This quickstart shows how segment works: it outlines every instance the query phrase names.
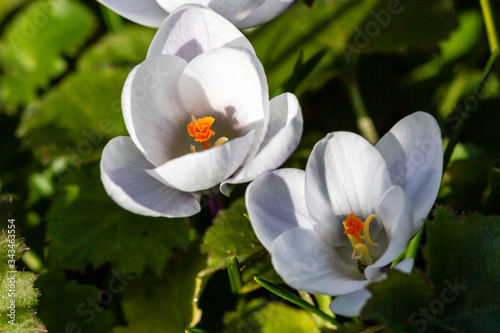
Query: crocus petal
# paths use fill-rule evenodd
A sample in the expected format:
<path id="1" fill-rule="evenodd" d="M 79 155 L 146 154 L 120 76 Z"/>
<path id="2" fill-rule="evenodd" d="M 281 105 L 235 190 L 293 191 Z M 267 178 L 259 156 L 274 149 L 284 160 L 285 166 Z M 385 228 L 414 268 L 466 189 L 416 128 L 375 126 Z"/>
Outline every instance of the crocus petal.
<path id="1" fill-rule="evenodd" d="M 183 59 L 170 55 L 158 55 L 147 60 L 135 67 L 126 80 L 122 93 L 122 106 L 125 123 L 130 136 L 136 145 L 155 166 L 161 165 L 169 160 L 189 152 L 189 146 L 182 139 L 187 137 L 186 126 L 190 121 L 190 116 L 184 110 L 178 94 L 178 81 L 183 69 L 187 64 Z"/>
<path id="2" fill-rule="evenodd" d="M 393 183 L 402 187 L 414 205 L 415 221 L 414 232 L 418 231 L 433 205 L 439 189 L 441 180 L 443 159 L 443 152 L 440 128 L 435 119 L 429 114 L 422 112 L 416 112 L 402 119 L 375 145 L 386 161 Z"/>
<path id="3" fill-rule="evenodd" d="M 333 313 L 347 317 L 356 317 L 360 315 L 362 310 L 372 295 L 366 288 L 364 288 L 357 291 L 347 294 L 338 296 L 332 301 L 330 305 L 330 309 Z"/>
<path id="4" fill-rule="evenodd" d="M 241 29 L 247 28 L 263 24 L 280 15 L 290 7 L 296 0 L 266 0 L 263 4 L 244 19 L 238 22 L 234 22 L 236 26 Z"/>
<path id="5" fill-rule="evenodd" d="M 189 62 L 197 56 L 209 50 L 226 46 L 239 47 L 244 48 L 254 53 L 253 47 L 250 43 L 234 25 L 210 9 L 200 5 L 191 4 L 180 7 L 169 15 L 156 34 L 149 48 L 147 56 L 148 58 L 155 55 L 162 54 L 169 54 L 179 56 Z"/>
<path id="6" fill-rule="evenodd" d="M 189 192 L 195 192 L 209 189 L 219 184 L 230 176 L 238 169 L 245 158 L 250 148 L 253 138 L 254 132 L 252 131 L 245 136 L 231 140 L 218 147 L 211 148 L 207 150 L 194 153 L 190 153 L 172 160 L 153 170 L 147 170 L 150 175 L 170 186 L 179 190 Z"/>
<path id="7" fill-rule="evenodd" d="M 358 290 L 366 286 L 370 282 L 366 280 L 361 280 L 362 276 L 355 267 L 347 267 L 339 257 L 335 251 L 330 251 L 322 242 L 317 233 L 313 230 L 301 228 L 294 228 L 284 232 L 274 240 L 271 246 L 272 263 L 277 272 L 287 284 L 297 289 L 309 292 L 315 294 L 332 295 L 336 295 L 348 293 Z"/>
<path id="8" fill-rule="evenodd" d="M 190 111 L 196 117 L 211 116 L 215 118 L 215 124 L 231 124 L 230 129 L 238 131 L 238 136 L 242 136 L 252 130 L 255 130 L 254 141 L 249 152 L 248 160 L 255 155 L 265 135 L 269 120 L 269 101 L 267 81 L 262 65 L 254 54 L 245 49 L 220 48 L 208 51 L 192 60 L 186 67 L 179 81 L 179 90 L 182 103 L 185 109 Z M 216 135 L 231 137 L 232 133 L 216 132 Z"/>
<path id="9" fill-rule="evenodd" d="M 248 182 L 269 171 L 277 168 L 288 158 L 297 147 L 301 137 L 303 128 L 303 120 L 300 106 L 296 97 L 290 93 L 285 93 L 273 98 L 270 102 L 270 117 L 268 129 L 259 151 L 254 158 L 249 161 L 231 178 L 227 181 L 221 184 L 221 190 L 224 194 L 228 195 L 229 190 L 227 184 L 234 184 Z"/>
<path id="10" fill-rule="evenodd" d="M 409 274 L 410 274 L 413 267 L 414 261 L 414 259 L 412 258 L 408 258 L 403 260 L 394 266 L 392 268 L 404 273 Z"/>
<path id="11" fill-rule="evenodd" d="M 384 194 L 392 185 L 385 161 L 377 150 L 363 138 L 357 134 L 346 132 L 336 132 L 330 134 L 316 144 L 309 158 L 306 168 L 306 202 L 309 212 L 315 221 L 315 229 L 322 238 L 330 245 L 345 245 L 350 246 L 350 242 L 344 233 L 344 228 L 342 222 L 345 217 L 352 213 L 359 217 L 367 217 L 375 212 L 378 203 Z"/>
<path id="12" fill-rule="evenodd" d="M 258 178 L 247 187 L 245 198 L 246 198 L 246 205 L 252 226 L 257 236 L 263 245 L 269 250 L 272 242 L 281 234 L 286 230 L 299 227 L 313 229 L 311 220 L 308 213 L 305 205 L 304 188 L 304 181 L 305 175 L 304 171 L 296 169 L 283 169 L 269 173 Z"/>
<path id="13" fill-rule="evenodd" d="M 169 14 L 159 6 L 156 0 L 97 0 L 101 3 L 122 16 L 132 21 L 145 26 L 156 28 L 160 27 L 160 26 L 167 16 Z"/>
<path id="14" fill-rule="evenodd" d="M 394 185 L 385 193 L 376 210 L 377 217 L 382 221 L 388 240 L 388 245 L 381 257 L 376 260 L 376 262 L 366 268 L 365 273 L 366 277 L 371 280 L 376 278 L 383 273 L 381 268 L 391 263 L 405 248 L 414 235 L 413 230 L 413 205 L 401 187 Z"/>
<path id="15" fill-rule="evenodd" d="M 106 145 L 103 152 L 100 166 L 101 170 L 101 178 L 107 193 L 116 203 L 125 209 L 137 214 L 149 216 L 184 217 L 193 215 L 200 211 L 200 205 L 194 196 L 190 193 L 182 192 L 166 186 L 146 173 L 145 170 L 153 166 L 147 161 L 129 137 L 116 137 Z"/>
<path id="16" fill-rule="evenodd" d="M 260 7 L 266 0 L 238 0 L 234 1 L 222 0 L 192 0 L 192 2 L 209 7 L 222 16 L 234 24 L 235 23 L 240 21 L 247 17 L 254 11 Z M 165 10 L 170 12 L 186 3 L 186 0 L 157 0 L 158 2 Z"/>

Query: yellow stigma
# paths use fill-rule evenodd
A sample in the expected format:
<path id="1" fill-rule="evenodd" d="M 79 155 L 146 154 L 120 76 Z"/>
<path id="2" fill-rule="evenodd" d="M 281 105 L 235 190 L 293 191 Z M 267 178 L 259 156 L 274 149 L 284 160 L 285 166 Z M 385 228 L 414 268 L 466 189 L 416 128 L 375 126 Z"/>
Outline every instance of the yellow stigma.
<path id="1" fill-rule="evenodd" d="M 356 217 L 354 213 L 350 213 L 346 220 L 343 223 L 345 229 L 344 233 L 347 234 L 353 248 L 351 259 L 360 260 L 363 266 L 367 266 L 367 257 L 373 264 L 374 260 L 370 252 L 371 248 L 366 245 L 379 247 L 379 245 L 373 242 L 370 237 L 369 232 L 369 226 L 371 221 L 375 218 L 374 214 L 370 215 L 364 222 L 357 217 Z M 355 256 L 358 251 L 359 255 Z M 362 237 L 361 232 L 364 232 Z M 365 240 L 366 244 L 362 241 Z"/>
<path id="2" fill-rule="evenodd" d="M 215 121 L 214 117 L 205 117 L 197 119 L 193 116 L 191 116 L 192 121 L 187 125 L 187 131 L 190 136 L 193 137 L 196 142 L 200 142 L 203 146 L 203 149 L 210 149 L 209 138 L 216 133 L 210 128 Z M 228 138 L 224 137 L 220 137 L 215 143 L 213 147 L 219 146 L 228 141 Z M 190 150 L 192 152 L 196 152 L 194 145 L 191 145 Z"/>

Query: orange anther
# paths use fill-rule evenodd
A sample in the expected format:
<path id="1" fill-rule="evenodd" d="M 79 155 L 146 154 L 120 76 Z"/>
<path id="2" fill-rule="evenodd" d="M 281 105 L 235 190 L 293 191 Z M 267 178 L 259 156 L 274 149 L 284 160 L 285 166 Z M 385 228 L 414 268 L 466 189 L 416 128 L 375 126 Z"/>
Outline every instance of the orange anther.
<path id="1" fill-rule="evenodd" d="M 208 141 L 211 136 L 216 133 L 210 129 L 215 120 L 213 117 L 206 117 L 197 119 L 192 115 L 192 122 L 187 125 L 187 130 L 189 135 L 194 138 L 195 141 L 202 143 L 204 149 L 208 149 L 209 147 Z"/>
<path id="2" fill-rule="evenodd" d="M 365 223 L 357 217 L 356 217 L 354 213 L 350 213 L 346 220 L 343 222 L 345 230 L 344 233 L 348 235 L 352 235 L 356 240 L 358 243 L 362 243 L 361 232 L 363 230 Z"/>

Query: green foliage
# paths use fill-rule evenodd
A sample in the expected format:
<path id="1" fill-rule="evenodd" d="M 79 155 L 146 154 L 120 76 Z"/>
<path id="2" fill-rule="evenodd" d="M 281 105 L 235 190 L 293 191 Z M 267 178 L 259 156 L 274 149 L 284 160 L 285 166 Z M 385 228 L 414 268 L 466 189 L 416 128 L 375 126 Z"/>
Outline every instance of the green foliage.
<path id="1" fill-rule="evenodd" d="M 500 281 L 500 216 L 488 217 L 476 213 L 457 217 L 451 209 L 443 207 L 439 209 L 433 222 L 428 224 L 428 242 L 424 252 L 429 266 L 429 276 L 437 293 L 449 288 L 450 284 L 455 285 L 460 284 L 456 291 L 457 295 L 456 300 L 446 305 L 445 311 L 437 320 L 440 326 L 466 331 L 494 332 L 500 330 L 500 301 L 494 291 L 498 288 L 498 281 Z"/>
<path id="2" fill-rule="evenodd" d="M 208 252 L 208 267 L 218 269 L 225 268 L 231 257 L 236 256 L 240 263 L 245 262 L 248 258 L 256 253 L 264 251 L 264 247 L 259 242 L 252 228 L 249 219 L 243 214 L 246 214 L 245 204 L 243 199 L 239 199 L 234 202 L 229 209 L 220 212 L 215 219 L 213 225 L 207 231 L 203 240 L 202 251 Z"/>
<path id="3" fill-rule="evenodd" d="M 156 31 L 152 29 L 138 26 L 128 25 L 118 31 L 110 34 L 105 35 L 102 39 L 80 57 L 77 65 L 80 70 L 94 70 L 109 67 L 119 67 L 130 68 L 134 67 L 140 63 L 145 59 L 147 51 Z"/>
<path id="4" fill-rule="evenodd" d="M 189 227 L 185 219 L 149 218 L 130 213 L 119 206 L 110 199 L 104 190 L 100 180 L 98 166 L 95 165 L 89 168 L 71 172 L 60 185 L 58 193 L 47 216 L 48 224 L 47 236 L 50 242 L 48 258 L 50 265 L 64 269 L 83 270 L 88 263 L 98 267 L 108 262 L 117 269 L 122 269 L 128 272 L 141 273 L 147 264 L 158 274 L 163 271 L 167 259 L 171 256 L 173 247 L 185 248 L 188 244 Z"/>
<path id="5" fill-rule="evenodd" d="M 51 271 L 51 272 L 41 275 L 37 282 L 37 286 L 41 291 L 42 295 L 40 298 L 40 316 L 46 325 L 49 332 L 81 332 L 112 333 L 113 317 L 109 311 L 99 304 L 104 293 L 95 287 L 88 285 L 80 284 L 75 281 L 66 281 L 62 272 L 58 271 Z M 111 293 L 110 301 L 111 303 L 116 295 Z M 101 290 L 109 291 L 105 288 Z"/>
<path id="6" fill-rule="evenodd" d="M 3 0 L 0 4 L 0 21 L 2 21 L 5 16 L 7 16 L 10 12 L 14 10 L 23 4 L 27 0 Z"/>
<path id="7" fill-rule="evenodd" d="M 145 270 L 142 275 L 130 283 L 123 295 L 123 309 L 128 326 L 115 328 L 114 333 L 140 333 L 144 332 L 157 333 L 178 333 L 197 323 L 202 313 L 196 306 L 201 280 L 199 273 L 206 267 L 206 256 L 201 254 L 197 244 L 192 244 L 189 250 L 184 253 L 177 253 L 168 263 L 163 271 L 159 276 L 150 270 Z"/>
<path id="8" fill-rule="evenodd" d="M 68 77 L 55 89 L 49 92 L 39 103 L 35 103 L 24 113 L 22 123 L 18 131 L 25 145 L 29 147 L 44 164 L 48 164 L 58 157 L 65 156 L 73 161 L 77 165 L 90 161 L 98 159 L 105 144 L 113 137 L 127 134 L 121 112 L 119 95 L 129 71 L 107 69 L 98 72 L 82 71 Z"/>
<path id="9" fill-rule="evenodd" d="M 19 106 L 24 106 L 36 99 L 37 89 L 46 88 L 50 80 L 63 74 L 69 65 L 64 57 L 77 55 L 79 49 L 94 31 L 96 23 L 95 18 L 87 7 L 73 0 L 44 0 L 34 2 L 22 10 L 6 28 L 0 41 L 0 65 L 5 74 L 0 80 L 0 96 L 11 113 Z"/>
<path id="10" fill-rule="evenodd" d="M 466 216 L 457 217 L 450 208 L 440 207 L 433 221 L 427 223 L 427 243 L 424 254 L 429 266 L 428 277 L 416 273 L 409 275 L 394 271 L 389 271 L 387 280 L 374 284 L 369 288 L 373 295 L 365 307 L 362 314 L 365 319 L 373 319 L 381 322 L 395 332 L 429 329 L 430 332 L 454 331 L 465 332 L 477 331 L 486 332 L 497 332 L 500 327 L 499 317 L 500 313 L 500 302 L 494 291 L 500 278 L 500 218 L 483 216 L 477 213 Z"/>
<path id="11" fill-rule="evenodd" d="M 412 317 L 418 308 L 425 308 L 432 299 L 432 293 L 425 277 L 420 274 L 416 273 L 409 275 L 393 270 L 389 271 L 387 280 L 371 285 L 369 289 L 373 296 L 368 302 L 363 311 L 362 315 L 364 319 L 376 320 L 383 323 L 394 332 L 399 332 L 407 330 L 411 330 Z"/>
<path id="12" fill-rule="evenodd" d="M 411 48 L 427 51 L 438 51 L 438 43 L 447 38 L 456 25 L 451 0 L 429 1 L 385 1 L 377 0 L 351 1 L 317 0 L 310 8 L 302 3 L 298 3 L 278 18 L 249 34 L 249 38 L 265 68 L 271 92 L 291 84 L 284 82 L 293 72 L 296 59 L 302 51 L 305 59 L 311 59 L 324 50 L 328 50 L 310 76 L 296 85 L 298 93 L 324 85 L 327 80 L 338 74 L 337 69 L 332 66 L 340 57 L 349 63 L 360 54 L 373 53 L 389 53 L 404 52 Z M 387 11 L 389 24 L 379 23 L 380 11 Z M 395 2 L 400 3 L 392 13 L 387 9 Z M 371 32 L 374 26 L 379 27 L 376 34 Z"/>
<path id="13" fill-rule="evenodd" d="M 415 49 L 433 51 L 438 50 L 438 46 L 439 42 L 447 39 L 451 32 L 456 26 L 456 19 L 453 12 L 453 2 L 450 0 L 436 0 L 418 1 L 391 0 L 387 1 L 381 1 L 379 5 L 371 12 L 364 24 L 360 27 L 361 33 L 358 32 L 358 36 L 366 36 L 370 43 L 364 48 L 364 42 L 356 43 L 356 39 L 353 39 L 353 46 L 361 49 L 365 52 L 390 53 L 395 52 L 405 52 L 410 49 Z M 354 38 L 357 37 L 355 33 Z"/>
<path id="14" fill-rule="evenodd" d="M 0 331 L 5 332 L 20 333 L 30 331 L 34 331 L 45 332 L 44 324 L 36 317 L 36 309 L 38 302 L 39 291 L 33 285 L 37 277 L 34 273 L 25 271 L 16 271 L 16 266 L 15 261 L 19 260 L 28 249 L 24 243 L 18 239 L 16 234 L 11 232 L 15 228 L 8 228 L 6 232 L 0 232 Z M 9 223 L 9 226 L 15 224 Z"/>
<path id="15" fill-rule="evenodd" d="M 262 299 L 255 299 L 245 304 L 245 307 L 236 312 L 226 314 L 225 319 L 226 328 L 224 333 L 243 332 L 268 333 L 282 332 L 299 333 L 309 333 L 317 331 L 317 327 L 311 315 L 307 312 L 303 310 L 293 308 L 282 303 L 268 302 Z"/>
<path id="16" fill-rule="evenodd" d="M 206 231 L 201 248 L 203 252 L 208 253 L 208 269 L 225 269 L 230 259 L 235 256 L 239 262 L 242 269 L 242 276 L 243 286 L 241 292 L 249 292 L 257 287 L 253 280 L 253 276 L 259 276 L 276 282 L 280 281 L 271 264 L 267 252 L 257 238 L 253 230 L 249 219 L 245 216 L 246 210 L 243 198 L 236 200 L 226 211 L 221 211 L 214 220 L 214 224 Z"/>

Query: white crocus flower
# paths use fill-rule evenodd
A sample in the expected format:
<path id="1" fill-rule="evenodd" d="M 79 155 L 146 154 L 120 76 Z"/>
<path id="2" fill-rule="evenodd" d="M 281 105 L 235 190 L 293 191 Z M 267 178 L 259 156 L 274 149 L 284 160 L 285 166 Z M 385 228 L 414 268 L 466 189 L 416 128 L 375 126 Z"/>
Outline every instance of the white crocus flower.
<path id="1" fill-rule="evenodd" d="M 212 9 L 224 17 L 240 29 L 252 27 L 263 24 L 280 15 L 290 7 L 296 0 L 97 0 L 124 17 L 139 24 L 151 27 L 159 27 L 167 16 L 183 5 L 188 4 L 197 4 L 206 6 Z"/>
<path id="2" fill-rule="evenodd" d="M 208 8 L 190 4 L 174 12 L 167 18 L 152 42 L 146 59 L 129 74 L 122 93 L 122 109 L 129 137 L 118 137 L 111 140 L 104 149 L 101 161 L 101 177 L 105 188 L 112 199 L 125 209 L 141 215 L 176 217 L 193 215 L 200 210 L 200 194 L 215 190 L 219 184 L 222 192 L 229 194 L 230 184 L 247 182 L 281 165 L 298 145 L 302 131 L 302 116 L 298 101 L 293 94 L 285 93 L 269 100 L 265 73 L 248 40 L 229 22 Z"/>
<path id="3" fill-rule="evenodd" d="M 357 316 L 371 295 L 365 287 L 372 282 L 385 278 L 385 272 L 391 263 L 405 248 L 408 242 L 415 236 L 433 205 L 440 185 L 442 170 L 442 142 L 439 126 L 433 117 L 426 113 L 417 112 L 399 121 L 374 147 L 358 134 L 334 131 L 316 144 L 307 163 L 306 170 L 288 169 L 278 170 L 258 178 L 247 188 L 246 203 L 252 225 L 259 239 L 271 254 L 274 267 L 286 283 L 295 288 L 316 294 L 338 295 L 329 306 L 333 312 L 346 316 Z M 413 263 L 410 259 L 399 264 L 397 268 L 406 272 L 410 271 Z"/>

